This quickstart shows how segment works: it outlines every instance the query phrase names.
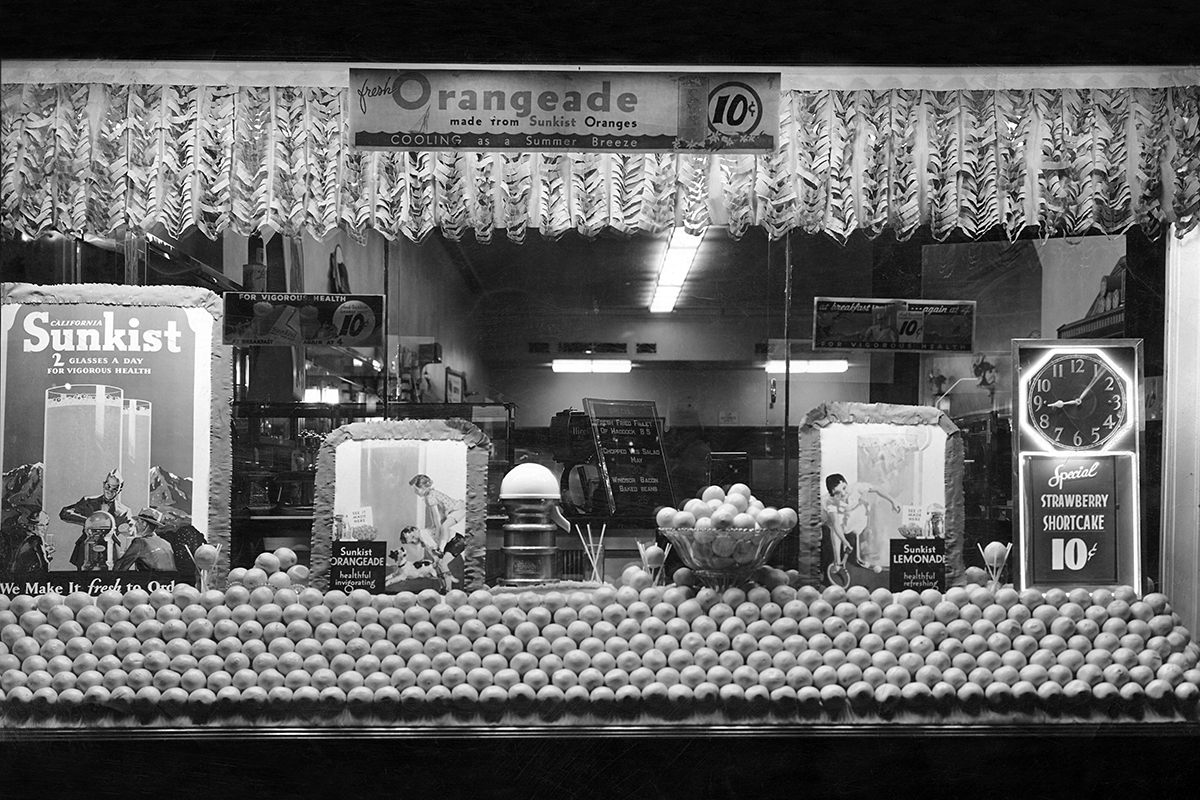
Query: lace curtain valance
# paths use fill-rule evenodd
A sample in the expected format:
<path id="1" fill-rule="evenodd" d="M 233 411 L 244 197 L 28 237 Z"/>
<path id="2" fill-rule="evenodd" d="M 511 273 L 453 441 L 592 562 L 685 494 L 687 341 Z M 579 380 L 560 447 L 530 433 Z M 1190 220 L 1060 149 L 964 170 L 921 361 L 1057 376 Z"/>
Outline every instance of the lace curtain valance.
<path id="1" fill-rule="evenodd" d="M 338 228 L 362 238 L 368 229 L 420 241 L 436 229 L 454 240 L 470 233 L 483 242 L 500 235 L 519 242 L 532 231 L 552 239 L 571 229 L 589 238 L 605 231 L 623 234 L 723 225 L 736 237 L 758 225 L 775 238 L 797 229 L 843 239 L 859 228 L 872 236 L 890 228 L 903 239 L 925 224 L 939 240 L 956 231 L 973 238 L 998 227 L 1013 238 L 1029 226 L 1046 235 L 1118 234 L 1137 224 L 1152 232 L 1171 221 L 1183 232 L 1196 225 L 1200 208 L 1200 86 L 1038 89 L 786 90 L 781 96 L 779 145 L 770 155 L 488 153 L 468 152 L 360 152 L 347 145 L 346 89 L 318 87 L 72 83 L 3 85 L 0 125 L 0 223 L 7 232 L 35 236 L 48 231 L 108 236 L 162 226 L 175 237 L 194 227 L 212 238 L 225 229 L 325 236 Z"/>

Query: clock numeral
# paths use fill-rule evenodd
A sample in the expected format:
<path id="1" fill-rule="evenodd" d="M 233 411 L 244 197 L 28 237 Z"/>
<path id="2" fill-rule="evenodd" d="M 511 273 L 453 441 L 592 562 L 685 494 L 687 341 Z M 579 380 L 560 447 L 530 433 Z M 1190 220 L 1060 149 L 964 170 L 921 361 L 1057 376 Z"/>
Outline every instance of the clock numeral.
<path id="1" fill-rule="evenodd" d="M 1045 378 L 1037 379 L 1036 386 L 1036 392 L 1049 392 L 1052 386 L 1050 380 Z"/>
<path id="2" fill-rule="evenodd" d="M 1122 407 L 1122 403 L 1120 395 L 1115 394 L 1110 397 L 1110 401 L 1112 405 L 1114 410 L 1118 410 Z"/>
<path id="3" fill-rule="evenodd" d="M 1084 371 L 1085 361 L 1079 358 L 1071 360 L 1071 372 L 1074 374 L 1082 373 Z"/>
<path id="4" fill-rule="evenodd" d="M 1035 411 L 1040 411 L 1044 401 L 1041 395 L 1034 395 L 1031 401 Z"/>
<path id="5" fill-rule="evenodd" d="M 1099 441 L 1101 437 L 1100 428 L 1098 427 L 1093 427 L 1091 433 L 1092 439 L 1092 443 L 1095 443 Z"/>
<path id="6" fill-rule="evenodd" d="M 1083 442 L 1082 437 L 1078 431 L 1073 435 L 1073 444 L 1077 447 L 1082 446 Z"/>
<path id="7" fill-rule="evenodd" d="M 1115 391 L 1115 382 L 1114 377 L 1110 375 L 1106 379 L 1106 391 L 1111 392 Z"/>
<path id="8" fill-rule="evenodd" d="M 1048 414 L 1042 414 L 1039 418 L 1039 426 L 1044 429 L 1049 427 L 1050 422 Z"/>
<path id="9" fill-rule="evenodd" d="M 1062 436 L 1064 429 L 1063 427 L 1057 427 L 1054 429 L 1055 433 L 1055 442 L 1061 442 Z"/>
<path id="10" fill-rule="evenodd" d="M 1059 362 L 1052 365 L 1052 376 L 1055 378 L 1060 378 L 1064 377 L 1064 367 L 1063 363 Z"/>
<path id="11" fill-rule="evenodd" d="M 1104 423 L 1105 427 L 1111 430 L 1116 427 L 1116 422 L 1111 414 L 1106 419 Z"/>

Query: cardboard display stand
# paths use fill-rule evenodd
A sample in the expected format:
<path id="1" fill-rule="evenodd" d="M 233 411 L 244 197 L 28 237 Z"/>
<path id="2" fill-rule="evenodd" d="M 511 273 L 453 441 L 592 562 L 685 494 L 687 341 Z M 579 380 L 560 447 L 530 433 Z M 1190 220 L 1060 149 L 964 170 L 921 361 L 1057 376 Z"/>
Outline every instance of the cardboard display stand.
<path id="1" fill-rule="evenodd" d="M 311 556 L 311 585 L 321 589 L 367 589 L 372 593 L 483 588 L 485 575 L 488 437 L 472 423 L 459 419 L 361 421 L 340 427 L 325 437 L 318 456 Z"/>
<path id="2" fill-rule="evenodd" d="M 802 582 L 821 586 L 832 582 L 898 590 L 946 587 L 964 582 L 963 446 L 957 427 L 939 410 L 932 407 L 838 402 L 823 405 L 809 412 L 799 431 L 799 569 Z M 833 530 L 839 527 L 849 548 Z"/>

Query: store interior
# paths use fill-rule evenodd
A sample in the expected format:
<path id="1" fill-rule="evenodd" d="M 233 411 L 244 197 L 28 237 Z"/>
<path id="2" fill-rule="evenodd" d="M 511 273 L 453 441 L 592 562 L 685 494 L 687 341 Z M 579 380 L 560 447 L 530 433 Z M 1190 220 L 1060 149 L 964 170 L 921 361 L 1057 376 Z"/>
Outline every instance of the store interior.
<path id="1" fill-rule="evenodd" d="M 123 282 L 206 286 L 219 292 L 243 287 L 255 265 L 264 265 L 267 291 L 324 292 L 339 273 L 355 292 L 385 294 L 388 303 L 386 348 L 244 347 L 235 358 L 232 566 L 248 566 L 260 551 L 286 545 L 308 558 L 317 452 L 323 437 L 340 425 L 365 419 L 457 416 L 474 421 L 494 442 L 489 467 L 489 526 L 496 536 L 505 518 L 498 483 L 513 465 L 533 460 L 558 476 L 571 520 L 653 535 L 653 520 L 612 518 L 599 506 L 595 449 L 572 447 L 560 424 L 588 398 L 641 400 L 655 403 L 673 493 L 680 502 L 710 484 L 743 479 L 770 505 L 796 506 L 796 432 L 811 410 L 833 401 L 937 406 L 963 431 L 966 564 L 983 565 L 979 543 L 1012 541 L 1011 431 L 1013 338 L 1138 337 L 1145 341 L 1146 407 L 1143 494 L 1147 591 L 1158 585 L 1161 421 L 1150 396 L 1162 384 L 1165 245 L 1135 229 L 1120 237 L 933 239 L 925 232 L 901 242 L 889 231 L 872 239 L 858 231 L 844 240 L 796 233 L 774 241 L 756 227 L 736 237 L 717 225 L 695 238 L 676 233 L 689 266 L 671 311 L 650 309 L 673 235 L 599 236 L 589 240 L 572 231 L 552 241 L 531 230 L 516 242 L 495 231 L 491 242 L 480 242 L 469 232 L 456 242 L 434 232 L 419 244 L 369 231 L 358 241 L 340 231 L 327 238 L 239 236 L 228 230 L 215 242 L 196 232 L 175 240 L 159 229 L 128 253 L 123 242 L 90 237 L 72 241 L 57 235 L 5 244 L 4 275 L 32 283 Z M 976 302 L 974 349 L 969 353 L 899 353 L 813 348 L 816 297 L 931 299 Z M 616 573 L 638 554 L 632 540 L 612 549 L 608 571 Z M 564 533 L 562 572 L 570 577 L 581 568 L 570 537 Z M 623 372 L 557 372 L 556 361 L 621 368 Z M 773 557 L 783 567 L 796 556 L 785 543 Z M 784 351 L 790 351 L 789 374 L 781 372 Z M 497 545 L 491 571 L 502 570 Z"/>

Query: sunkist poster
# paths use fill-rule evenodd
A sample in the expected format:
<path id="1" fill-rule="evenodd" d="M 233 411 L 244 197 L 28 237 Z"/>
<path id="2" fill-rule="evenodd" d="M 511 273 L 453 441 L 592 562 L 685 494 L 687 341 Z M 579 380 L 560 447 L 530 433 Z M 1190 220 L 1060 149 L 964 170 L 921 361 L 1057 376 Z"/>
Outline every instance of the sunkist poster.
<path id="1" fill-rule="evenodd" d="M 96 593 L 108 588 L 153 588 L 195 578 L 191 552 L 207 538 L 208 518 L 211 363 L 215 319 L 208 308 L 165 304 L 138 304 L 139 287 L 51 287 L 50 297 L 78 296 L 80 301 L 49 301 L 41 294 L 25 292 L 26 302 L 15 301 L 22 286 L 6 285 L 0 325 L 0 424 L 2 428 L 3 512 L 0 546 L 0 591 L 10 594 L 50 589 Z M 130 301 L 121 304 L 107 299 L 117 289 Z M 104 302 L 86 302 L 89 295 L 106 298 Z"/>

